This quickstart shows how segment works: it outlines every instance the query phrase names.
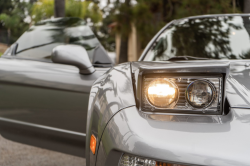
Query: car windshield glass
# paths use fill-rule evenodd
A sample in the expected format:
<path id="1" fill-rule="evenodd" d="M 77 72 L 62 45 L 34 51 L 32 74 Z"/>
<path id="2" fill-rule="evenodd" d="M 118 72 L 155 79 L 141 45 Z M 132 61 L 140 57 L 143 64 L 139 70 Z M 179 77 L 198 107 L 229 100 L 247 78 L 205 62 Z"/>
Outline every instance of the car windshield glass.
<path id="1" fill-rule="evenodd" d="M 90 59 L 92 59 L 95 48 L 100 45 L 100 43 L 90 28 L 82 19 L 76 18 L 61 18 L 57 19 L 46 20 L 41 22 L 33 26 L 20 37 L 17 41 L 18 46 L 16 52 L 16 56 L 24 58 L 35 59 L 48 60 L 50 61 L 53 48 L 59 45 L 66 44 L 74 44 L 83 46 L 87 51 Z"/>
<path id="2" fill-rule="evenodd" d="M 166 29 L 156 40 L 148 51 L 143 61 L 164 61 L 193 60 L 226 59 L 250 59 L 250 17 L 244 16 L 221 16 L 219 17 L 200 18 L 190 19 L 186 19 L 178 21 Z"/>

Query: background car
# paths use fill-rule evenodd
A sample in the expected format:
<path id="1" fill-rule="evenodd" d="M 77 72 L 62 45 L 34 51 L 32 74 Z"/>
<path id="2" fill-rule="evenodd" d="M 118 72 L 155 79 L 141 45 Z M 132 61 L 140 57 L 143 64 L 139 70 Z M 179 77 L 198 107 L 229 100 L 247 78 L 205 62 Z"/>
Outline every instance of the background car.
<path id="1" fill-rule="evenodd" d="M 249 135 L 250 124 L 249 82 L 250 25 L 250 14 L 226 14 L 224 15 L 208 15 L 191 17 L 175 20 L 165 26 L 152 40 L 147 46 L 138 62 L 130 62 L 121 64 L 112 68 L 95 81 L 91 89 L 89 103 L 87 125 L 86 158 L 88 166 L 118 165 L 123 166 L 137 165 L 144 166 L 186 166 L 190 165 L 229 166 L 245 166 L 250 165 L 249 156 L 250 152 Z"/>
<path id="2" fill-rule="evenodd" d="M 111 60 L 90 28 L 86 25 L 84 21 L 78 18 L 59 18 L 55 19 L 44 20 L 33 26 L 18 39 L 4 54 L 0 59 L 0 85 L 1 89 L 0 100 L 0 131 L 2 136 L 11 140 L 27 144 L 76 155 L 83 157 L 85 154 L 85 142 L 86 130 L 87 108 L 90 89 L 94 81 L 102 75 L 113 65 Z"/>

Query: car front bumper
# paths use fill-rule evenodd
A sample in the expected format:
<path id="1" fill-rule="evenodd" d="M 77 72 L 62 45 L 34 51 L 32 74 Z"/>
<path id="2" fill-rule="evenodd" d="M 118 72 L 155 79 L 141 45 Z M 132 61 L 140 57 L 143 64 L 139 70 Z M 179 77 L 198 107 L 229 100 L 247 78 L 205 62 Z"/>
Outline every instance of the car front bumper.
<path id="1" fill-rule="evenodd" d="M 120 159 L 123 153 L 129 154 L 165 162 L 180 163 L 187 165 L 208 165 L 213 166 L 217 165 L 224 166 L 234 166 L 239 165 L 243 166 L 250 165 L 250 161 L 249 157 L 250 151 L 250 109 L 240 109 L 232 108 L 229 114 L 225 116 L 212 116 L 178 115 L 157 115 L 153 114 L 149 115 L 141 112 L 134 106 L 122 110 L 115 115 L 109 122 L 103 133 L 99 146 L 97 157 L 96 165 L 118 165 Z"/>

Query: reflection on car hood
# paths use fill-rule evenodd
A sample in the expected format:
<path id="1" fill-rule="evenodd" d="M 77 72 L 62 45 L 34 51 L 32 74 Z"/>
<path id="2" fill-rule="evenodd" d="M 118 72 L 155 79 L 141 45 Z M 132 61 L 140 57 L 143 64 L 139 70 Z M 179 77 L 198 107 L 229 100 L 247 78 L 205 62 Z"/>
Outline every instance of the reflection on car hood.
<path id="1" fill-rule="evenodd" d="M 166 68 L 170 67 L 170 66 L 174 68 L 177 66 L 184 66 L 188 70 L 189 67 L 201 67 L 204 65 L 208 66 L 207 65 L 211 64 L 213 66 L 216 64 L 220 65 L 221 64 L 229 63 L 230 65 L 230 69 L 229 76 L 226 83 L 226 95 L 230 104 L 231 107 L 240 108 L 250 108 L 250 60 L 205 60 L 201 61 L 192 61 L 164 62 L 134 62 L 132 66 L 132 71 L 134 72 L 139 68 L 145 68 L 145 69 L 149 68 L 156 69 L 156 68 L 160 69 L 164 67 L 165 66 Z"/>
<path id="2" fill-rule="evenodd" d="M 246 108 L 250 108 L 250 83 L 249 85 L 250 79 L 250 61 L 232 61 L 234 62 L 230 62 L 230 74 L 228 79 L 227 80 L 227 84 L 226 91 L 227 97 L 231 106 L 231 107 Z"/>

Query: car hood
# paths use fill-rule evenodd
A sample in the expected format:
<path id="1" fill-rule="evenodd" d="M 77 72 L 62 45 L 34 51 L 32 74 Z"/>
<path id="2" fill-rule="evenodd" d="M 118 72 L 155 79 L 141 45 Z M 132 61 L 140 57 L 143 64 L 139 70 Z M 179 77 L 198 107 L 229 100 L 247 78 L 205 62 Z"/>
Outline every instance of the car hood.
<path id="1" fill-rule="evenodd" d="M 189 67 L 197 67 L 202 68 L 203 65 L 209 66 L 211 64 L 212 66 L 216 66 L 216 64 L 219 66 L 223 64 L 229 64 L 229 75 L 226 82 L 226 96 L 228 100 L 231 107 L 238 108 L 250 108 L 250 60 L 205 60 L 201 61 L 192 61 L 164 62 L 133 62 L 132 65 L 132 72 L 134 72 L 139 68 L 153 68 L 151 69 L 159 68 L 159 69 L 164 67 L 164 66 L 168 68 L 171 67 L 175 68 L 177 66 L 184 66 L 188 70 Z M 212 69 L 215 70 L 217 69 Z"/>

